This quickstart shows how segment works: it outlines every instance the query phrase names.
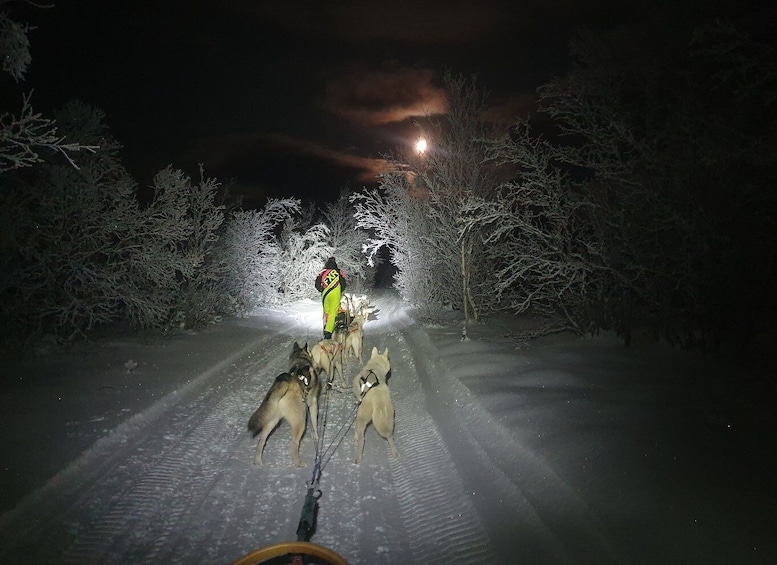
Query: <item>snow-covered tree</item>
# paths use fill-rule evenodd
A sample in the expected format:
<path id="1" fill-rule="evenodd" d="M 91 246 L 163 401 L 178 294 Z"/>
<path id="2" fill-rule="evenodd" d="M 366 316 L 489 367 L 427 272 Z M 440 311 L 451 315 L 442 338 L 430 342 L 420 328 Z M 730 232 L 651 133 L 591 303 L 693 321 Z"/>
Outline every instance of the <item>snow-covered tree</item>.
<path id="1" fill-rule="evenodd" d="M 9 298 L 3 304 L 4 319 L 32 332 L 53 333 L 66 338 L 78 337 L 96 326 L 121 319 L 142 327 L 163 327 L 178 317 L 177 324 L 200 325 L 215 318 L 219 305 L 218 277 L 211 268 L 210 254 L 223 218 L 223 209 L 213 202 L 219 183 L 205 178 L 196 186 L 185 174 L 168 166 L 154 177 L 152 202 L 143 208 L 138 203 L 135 184 L 119 161 L 120 145 L 109 135 L 102 110 L 76 100 L 55 114 L 58 122 L 65 131 L 100 147 L 94 155 L 87 155 L 77 170 L 64 159 L 51 159 L 23 177 L 11 177 L 0 197 L 6 219 L 0 242 L 2 262 L 2 287 Z"/>
<path id="2" fill-rule="evenodd" d="M 281 267 L 282 250 L 277 237 L 284 224 L 300 211 L 300 200 L 290 199 L 270 199 L 262 210 L 237 210 L 228 218 L 223 235 L 218 242 L 215 253 L 220 261 L 224 287 L 233 305 L 233 314 L 244 315 L 259 306 L 277 303 L 279 299 L 279 290 L 281 283 L 278 274 Z"/>
<path id="3" fill-rule="evenodd" d="M 365 231 L 357 227 L 357 221 L 354 215 L 355 211 L 354 207 L 350 200 L 352 192 L 348 189 L 342 189 L 337 200 L 333 202 L 326 203 L 322 211 L 324 222 L 329 229 L 327 241 L 331 249 L 331 256 L 335 257 L 340 268 L 346 276 L 348 288 L 355 291 L 363 290 L 371 285 L 374 279 L 375 269 L 369 266 L 362 251 L 363 246 L 367 243 L 367 235 Z"/>
<path id="4" fill-rule="evenodd" d="M 362 249 L 373 265 L 382 246 L 388 249 L 390 262 L 396 267 L 395 285 L 402 298 L 417 308 L 422 316 L 433 317 L 438 313 L 440 304 L 444 304 L 445 298 L 439 279 L 435 279 L 437 257 L 434 252 L 434 245 L 440 240 L 433 235 L 434 226 L 428 220 L 426 214 L 427 203 L 414 194 L 406 174 L 396 162 L 395 166 L 381 174 L 381 188 L 377 190 L 367 190 L 350 196 L 355 204 L 357 225 L 370 234 Z"/>
<path id="5" fill-rule="evenodd" d="M 490 154 L 497 163 L 517 171 L 516 177 L 500 185 L 497 198 L 472 201 L 466 216 L 466 229 L 475 229 L 485 236 L 485 257 L 496 267 L 494 275 L 494 290 L 517 314 L 530 313 L 546 323 L 536 332 L 540 334 L 570 329 L 580 334 L 592 330 L 592 315 L 607 286 L 607 266 L 603 247 L 592 228 L 593 207 L 583 196 L 561 167 L 558 148 L 546 140 L 533 136 L 527 122 L 520 119 L 512 133 L 492 145 Z"/>
<path id="6" fill-rule="evenodd" d="M 472 199 L 493 195 L 497 183 L 490 167 L 486 163 L 486 140 L 494 136 L 493 127 L 481 121 L 487 96 L 477 87 L 475 79 L 468 80 L 460 76 L 447 75 L 445 81 L 449 96 L 449 113 L 442 117 L 430 117 L 431 126 L 420 133 L 429 141 L 429 150 L 420 155 L 407 154 L 391 162 L 393 166 L 381 176 L 381 193 L 374 191 L 355 196 L 358 226 L 370 230 L 373 235 L 366 248 L 373 258 L 382 244 L 389 248 L 392 262 L 397 268 L 396 285 L 403 297 L 424 313 L 433 317 L 444 304 L 463 310 L 466 320 L 478 320 L 483 312 L 495 307 L 494 294 L 491 290 L 491 265 L 483 261 L 483 237 L 475 228 L 464 229 L 464 216 Z"/>
<path id="7" fill-rule="evenodd" d="M 111 268 L 113 242 L 130 221 L 137 216 L 137 204 L 132 196 L 135 185 L 117 160 L 118 144 L 107 137 L 99 110 L 73 102 L 63 113 L 72 115 L 81 114 L 91 138 L 103 140 L 103 148 L 79 171 L 55 161 L 40 169 L 29 185 L 19 182 L 8 188 L 3 208 L 14 212 L 8 239 L 4 239 L 3 256 L 7 263 L 5 287 L 13 290 L 8 312 L 25 326 L 67 334 L 83 331 L 114 317 L 120 309 L 120 302 L 107 297 L 120 275 Z"/>
<path id="8" fill-rule="evenodd" d="M 280 254 L 276 272 L 279 293 L 278 300 L 285 302 L 289 302 L 306 298 L 315 298 L 319 295 L 314 286 L 315 278 L 322 268 L 327 257 L 332 256 L 332 249 L 328 242 L 329 236 L 329 230 L 327 226 L 321 223 L 302 223 L 291 219 L 285 225 L 279 238 Z"/>
<path id="9" fill-rule="evenodd" d="M 2 55 L 3 61 L 2 66 L 4 71 L 11 75 L 17 82 L 23 79 L 28 67 L 32 60 L 29 50 L 29 40 L 27 35 L 30 29 L 29 25 L 20 23 L 10 19 L 6 13 L 0 13 L 0 55 Z M 7 3 L 7 0 L 2 0 L 0 5 Z"/>
<path id="10" fill-rule="evenodd" d="M 493 310 L 497 306 L 494 299 L 491 263 L 482 261 L 484 250 L 482 234 L 475 229 L 463 229 L 465 214 L 474 200 L 492 198 L 497 184 L 494 168 L 486 163 L 486 144 L 499 133 L 498 126 L 483 121 L 488 96 L 477 84 L 476 80 L 448 74 L 444 79 L 449 98 L 449 111 L 443 118 L 432 119 L 432 129 L 428 133 L 430 150 L 422 153 L 418 170 L 418 186 L 429 194 L 429 220 L 437 226 L 438 252 L 445 266 L 442 271 L 446 275 L 439 281 L 451 293 L 449 298 L 452 305 L 463 310 L 466 321 L 478 322 L 482 314 Z M 447 248 L 455 242 L 455 249 Z"/>
<path id="11" fill-rule="evenodd" d="M 185 205 L 185 216 L 176 220 L 178 224 L 190 224 L 191 230 L 187 237 L 174 244 L 170 242 L 171 247 L 175 248 L 175 257 L 180 259 L 182 267 L 172 266 L 178 273 L 176 290 L 168 317 L 168 326 L 192 328 L 201 327 L 213 322 L 230 309 L 222 284 L 222 272 L 219 261 L 213 254 L 225 216 L 225 205 L 216 203 L 221 191 L 221 185 L 214 178 L 205 178 L 202 164 L 200 170 L 200 182 L 195 184 L 181 172 L 168 167 L 156 175 L 154 183 L 156 193 L 171 186 L 182 186 L 182 191 L 178 197 Z M 169 253 L 161 255 L 163 264 L 165 258 L 174 254 Z"/>
<path id="12" fill-rule="evenodd" d="M 70 153 L 83 150 L 94 152 L 98 146 L 84 144 L 83 140 L 70 141 L 58 132 L 55 120 L 47 118 L 34 111 L 30 103 L 31 93 L 22 96 L 21 110 L 18 115 L 3 110 L 0 114 L 0 172 L 31 166 L 44 160 L 40 151 L 62 154 L 73 166 L 78 168 Z M 17 82 L 23 79 L 28 67 L 32 60 L 29 50 L 29 41 L 27 35 L 30 29 L 29 25 L 19 23 L 9 18 L 7 14 L 0 12 L 0 57 L 3 63 L 3 70 L 11 75 Z M 0 6 L 7 1 L 2 0 Z"/>
<path id="13" fill-rule="evenodd" d="M 100 140 L 101 149 L 95 155 L 87 156 L 80 171 L 56 159 L 38 169 L 29 182 L 11 178 L 2 195 L 2 208 L 7 215 L 6 229 L 2 241 L 3 287 L 11 299 L 4 303 L 4 314 L 24 328 L 57 333 L 65 336 L 77 334 L 114 318 L 122 311 L 122 291 L 126 291 L 127 262 L 136 245 L 130 241 L 138 231 L 139 206 L 134 197 L 135 184 L 118 161 L 119 146 L 107 133 L 101 110 L 80 103 L 70 103 L 61 113 L 63 120 L 77 122 L 90 140 Z"/>

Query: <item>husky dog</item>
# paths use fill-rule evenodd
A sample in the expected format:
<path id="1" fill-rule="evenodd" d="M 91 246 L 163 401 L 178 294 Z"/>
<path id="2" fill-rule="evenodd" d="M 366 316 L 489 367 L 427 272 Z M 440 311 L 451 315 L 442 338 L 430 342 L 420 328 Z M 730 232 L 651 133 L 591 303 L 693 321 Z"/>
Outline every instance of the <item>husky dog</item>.
<path id="1" fill-rule="evenodd" d="M 364 434 L 367 426 L 372 422 L 377 432 L 389 442 L 392 457 L 399 457 L 393 441 L 394 419 L 395 414 L 387 382 L 390 365 L 387 348 L 379 355 L 377 348 L 373 347 L 371 357 L 353 381 L 353 390 L 360 404 L 356 415 L 356 455 L 354 461 L 357 465 L 361 461 L 364 447 Z"/>
<path id="2" fill-rule="evenodd" d="M 347 383 L 343 375 L 342 364 L 343 366 L 343 345 L 332 339 L 323 339 L 314 345 L 310 351 L 314 366 L 316 370 L 326 372 L 328 383 L 331 385 L 335 377 L 335 373 L 339 373 L 340 379 L 344 388 L 347 388 Z"/>
<path id="3" fill-rule="evenodd" d="M 358 358 L 360 363 L 363 362 L 362 356 L 363 336 L 363 323 L 360 323 L 358 315 L 351 324 L 348 326 L 343 345 L 343 361 L 346 365 L 350 360 L 352 350 L 354 357 Z"/>
<path id="4" fill-rule="evenodd" d="M 261 433 L 254 460 L 255 464 L 262 465 L 262 453 L 268 437 L 283 418 L 292 426 L 292 460 L 297 467 L 302 467 L 299 454 L 300 441 L 306 427 L 306 404 L 309 409 L 314 438 L 318 440 L 317 427 L 317 405 L 320 388 L 318 376 L 306 344 L 303 348 L 295 342 L 289 358 L 289 370 L 277 377 L 261 404 L 248 421 L 248 428 L 255 436 Z"/>
<path id="5" fill-rule="evenodd" d="M 351 356 L 351 351 L 353 351 L 354 357 L 358 357 L 360 363 L 362 362 L 363 332 L 364 325 L 369 315 L 374 310 L 369 308 L 362 308 L 354 317 L 348 327 L 344 342 L 343 359 L 343 363 L 348 363 Z"/>
<path id="6" fill-rule="evenodd" d="M 347 313 L 351 318 L 363 308 L 367 308 L 369 301 L 366 294 L 357 296 L 358 295 L 347 293 L 343 293 L 341 299 L 341 309 Z"/>
<path id="7" fill-rule="evenodd" d="M 336 325 L 336 326 L 332 334 L 332 338 L 331 339 L 343 347 L 347 334 L 348 330 L 347 331 L 347 326 Z"/>

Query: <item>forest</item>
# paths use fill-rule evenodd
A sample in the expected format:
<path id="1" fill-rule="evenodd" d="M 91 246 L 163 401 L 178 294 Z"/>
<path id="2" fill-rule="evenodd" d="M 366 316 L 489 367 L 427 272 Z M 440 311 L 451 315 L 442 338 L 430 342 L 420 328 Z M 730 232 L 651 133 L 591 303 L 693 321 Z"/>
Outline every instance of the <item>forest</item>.
<path id="1" fill-rule="evenodd" d="M 770 330 L 777 306 L 772 289 L 777 271 L 777 204 L 774 187 L 777 170 L 777 59 L 773 38 L 720 20 L 669 33 L 665 41 L 654 42 L 649 33 L 578 34 L 568 47 L 573 70 L 537 88 L 537 113 L 515 118 L 509 128 L 488 120 L 488 93 L 475 78 L 449 72 L 444 77 L 450 112 L 418 121 L 419 134 L 430 143 L 425 153 L 395 152 L 375 189 L 342 188 L 336 201 L 319 204 L 292 197 L 268 200 L 262 208 L 246 209 L 230 192 L 230 182 L 208 176 L 206 162 L 194 177 L 171 165 L 155 174 L 151 198 L 140 198 L 137 184 L 121 161 L 121 140 L 114 140 L 102 109 L 71 99 L 50 117 L 36 112 L 30 95 L 0 113 L 0 336 L 15 346 L 49 335 L 64 343 L 82 340 L 95 330 L 117 323 L 169 332 L 216 323 L 225 316 L 246 316 L 257 307 L 317 297 L 312 282 L 327 257 L 335 256 L 355 291 L 372 289 L 379 269 L 389 269 L 397 292 L 424 319 L 432 321 L 443 308 L 461 311 L 465 324 L 478 324 L 497 314 L 527 315 L 543 322 L 533 335 L 569 330 L 582 335 L 612 330 L 628 345 L 634 332 L 645 332 L 682 348 L 745 350 L 760 333 Z M 0 46 L 5 74 L 19 82 L 30 63 L 26 25 L 0 13 Z"/>

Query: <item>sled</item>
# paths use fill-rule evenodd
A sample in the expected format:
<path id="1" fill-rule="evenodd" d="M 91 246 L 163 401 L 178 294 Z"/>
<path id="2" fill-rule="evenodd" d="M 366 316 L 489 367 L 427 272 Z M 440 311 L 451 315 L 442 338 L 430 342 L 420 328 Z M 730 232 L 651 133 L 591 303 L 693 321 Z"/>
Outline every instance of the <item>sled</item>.
<path id="1" fill-rule="evenodd" d="M 282 563 L 320 565 L 348 565 L 347 561 L 341 556 L 329 548 L 312 542 L 302 541 L 290 541 L 276 544 L 255 550 L 233 562 L 232 565 L 260 565 L 264 563 L 278 565 Z M 299 557 L 299 561 L 295 560 Z"/>

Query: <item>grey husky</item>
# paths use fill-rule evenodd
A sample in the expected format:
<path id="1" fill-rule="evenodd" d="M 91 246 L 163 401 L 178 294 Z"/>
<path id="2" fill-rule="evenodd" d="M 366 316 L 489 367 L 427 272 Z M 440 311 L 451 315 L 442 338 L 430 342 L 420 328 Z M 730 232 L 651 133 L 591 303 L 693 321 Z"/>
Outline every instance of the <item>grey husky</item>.
<path id="1" fill-rule="evenodd" d="M 256 451 L 254 462 L 258 465 L 262 465 L 262 453 L 268 437 L 284 418 L 290 425 L 292 434 L 292 460 L 297 467 L 302 467 L 299 454 L 300 442 L 306 427 L 306 404 L 309 409 L 314 438 L 318 440 L 317 427 L 317 408 L 320 385 L 316 370 L 306 344 L 303 348 L 295 342 L 289 358 L 289 370 L 276 378 L 261 404 L 248 421 L 248 428 L 254 435 L 261 434 Z"/>
<path id="2" fill-rule="evenodd" d="M 378 434 L 387 440 L 391 449 L 391 457 L 399 457 L 393 440 L 394 422 L 395 414 L 387 382 L 390 365 L 387 347 L 381 355 L 374 346 L 370 358 L 353 380 L 353 391 L 360 403 L 356 418 L 356 455 L 354 461 L 357 465 L 361 461 L 365 442 L 364 435 L 367 426 L 372 422 Z"/>

